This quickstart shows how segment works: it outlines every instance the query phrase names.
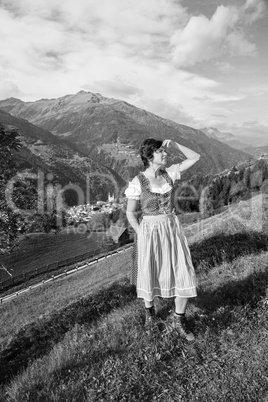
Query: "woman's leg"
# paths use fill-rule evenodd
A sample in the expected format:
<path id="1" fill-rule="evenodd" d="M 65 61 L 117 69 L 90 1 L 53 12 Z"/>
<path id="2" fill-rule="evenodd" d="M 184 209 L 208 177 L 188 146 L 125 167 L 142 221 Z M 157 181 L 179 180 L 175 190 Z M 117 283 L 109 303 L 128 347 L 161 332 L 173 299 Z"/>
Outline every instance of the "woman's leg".
<path id="1" fill-rule="evenodd" d="M 144 299 L 145 307 L 146 308 L 150 308 L 154 306 L 154 301 L 149 301 Z"/>
<path id="2" fill-rule="evenodd" d="M 175 297 L 175 313 L 180 314 L 185 314 L 187 304 L 188 300 L 188 298 L 184 298 L 180 297 L 176 296 L 178 297 Z"/>
<path id="3" fill-rule="evenodd" d="M 145 328 L 148 330 L 150 330 L 152 327 L 154 323 L 155 317 L 154 301 L 148 301 L 144 299 L 145 307 Z"/>
<path id="4" fill-rule="evenodd" d="M 173 317 L 173 325 L 178 331 L 180 335 L 184 338 L 189 341 L 193 341 L 195 338 L 193 334 L 189 331 L 188 330 L 184 319 L 185 315 L 186 305 L 187 307 L 188 298 L 175 297 L 175 311 Z"/>

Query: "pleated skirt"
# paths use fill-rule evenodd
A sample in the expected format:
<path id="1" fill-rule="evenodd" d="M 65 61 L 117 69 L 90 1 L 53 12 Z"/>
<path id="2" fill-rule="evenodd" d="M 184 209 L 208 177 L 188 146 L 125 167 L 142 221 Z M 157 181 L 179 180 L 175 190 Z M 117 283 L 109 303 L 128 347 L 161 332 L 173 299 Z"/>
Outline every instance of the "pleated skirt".
<path id="1" fill-rule="evenodd" d="M 196 296 L 196 278 L 188 245 L 183 229 L 177 216 L 173 214 L 165 214 L 167 215 L 144 216 L 140 226 L 137 240 L 138 258 L 137 289 L 137 297 L 150 301 L 157 297 L 168 298 L 176 296 L 187 298 Z"/>

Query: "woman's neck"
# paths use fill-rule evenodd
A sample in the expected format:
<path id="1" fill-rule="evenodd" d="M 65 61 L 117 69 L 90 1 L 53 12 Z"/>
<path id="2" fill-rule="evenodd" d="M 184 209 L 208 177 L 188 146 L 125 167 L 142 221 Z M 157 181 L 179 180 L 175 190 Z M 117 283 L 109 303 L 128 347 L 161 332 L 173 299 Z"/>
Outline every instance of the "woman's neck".
<path id="1" fill-rule="evenodd" d="M 148 176 L 151 177 L 158 178 L 161 174 L 161 170 L 162 166 L 151 164 L 145 171 Z"/>

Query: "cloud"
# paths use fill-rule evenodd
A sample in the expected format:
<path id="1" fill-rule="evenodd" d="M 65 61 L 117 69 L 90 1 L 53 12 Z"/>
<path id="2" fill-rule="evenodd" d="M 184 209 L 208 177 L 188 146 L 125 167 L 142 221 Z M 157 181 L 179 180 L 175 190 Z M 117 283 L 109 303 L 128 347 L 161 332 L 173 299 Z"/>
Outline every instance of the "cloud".
<path id="1" fill-rule="evenodd" d="M 60 55 L 67 53 L 71 50 L 71 43 L 69 35 L 66 35 L 61 26 L 52 21 L 46 21 L 37 17 L 35 19 L 31 16 L 15 18 L 9 11 L 4 10 L 0 10 L 0 18 L 3 44 L 1 50 L 10 62 L 10 68 L 15 70 L 23 68 L 27 66 L 31 68 L 46 69 L 50 66 L 53 68 L 57 65 Z M 52 58 L 57 63 L 51 63 Z M 19 59 L 19 65 L 17 61 Z"/>
<path id="2" fill-rule="evenodd" d="M 2 80 L 4 81 L 0 81 L 0 99 L 4 99 L 10 97 L 18 97 L 22 94 L 18 86 L 12 82 L 8 80 Z"/>
<path id="3" fill-rule="evenodd" d="M 16 0 L 10 1 L 2 0 L 0 5 L 1 59 L 5 57 L 6 63 L 5 69 L 9 68 L 11 81 L 20 81 L 23 91 L 29 95 L 33 94 L 34 88 L 27 86 L 23 74 L 33 78 L 39 76 L 43 83 L 54 76 L 59 89 L 65 80 L 76 89 L 82 85 L 79 79 L 86 81 L 86 76 L 91 82 L 102 81 L 111 81 L 115 75 L 122 75 L 122 80 L 135 69 L 138 74 L 142 73 L 141 68 L 146 62 L 153 70 L 168 58 L 169 50 L 169 39 L 177 24 L 184 23 L 188 15 L 182 6 L 172 0 L 129 0 L 125 2 L 118 0 L 75 0 L 66 0 L 62 1 L 54 0 Z M 44 85 L 44 90 L 48 92 L 54 85 L 49 82 Z M 36 87 L 41 88 L 41 81 Z M 126 89 L 121 90 L 123 95 Z"/>
<path id="4" fill-rule="evenodd" d="M 218 114 L 214 113 L 213 115 L 212 113 L 212 116 L 222 118 L 227 118 L 227 116 L 222 114 Z"/>
<path id="5" fill-rule="evenodd" d="M 248 42 L 241 32 L 236 32 L 235 27 L 242 13 L 253 19 L 260 18 L 259 4 L 258 0 L 249 0 L 241 10 L 236 7 L 218 7 L 211 19 L 201 15 L 190 18 L 186 9 L 178 2 L 170 0 L 129 0 L 125 3 L 120 0 L 75 0 L 67 0 L 60 2 L 56 0 L 12 0 L 14 1 L 2 0 L 0 12 L 0 22 L 2 34 L 2 51 L 9 60 L 10 68 L 14 75 L 20 75 L 19 69 L 34 73 L 60 71 L 64 74 L 72 75 L 77 70 L 79 75 L 86 74 L 86 67 L 91 75 L 94 67 L 92 81 L 110 81 L 116 74 L 120 75 L 124 67 L 135 66 L 136 72 L 146 62 L 152 69 L 159 68 L 160 63 L 168 63 L 171 56 L 176 66 L 186 66 L 193 65 L 201 61 L 213 59 L 225 49 L 231 51 L 249 55 L 254 52 L 254 46 Z M 107 70 L 102 78 L 96 71 L 103 61 Z M 20 61 L 20 66 L 16 65 L 17 57 Z M 225 71 L 231 65 L 225 63 Z M 75 76 L 72 81 L 77 82 Z"/>
<path id="6" fill-rule="evenodd" d="M 104 94 L 109 97 L 111 96 L 125 99 L 134 96 L 141 96 L 143 92 L 141 89 L 132 84 L 125 83 L 120 77 L 116 76 L 113 81 L 107 80 L 100 80 L 92 82 L 89 86 L 89 84 L 84 85 L 84 88 L 94 92 L 98 92 Z"/>
<path id="7" fill-rule="evenodd" d="M 220 62 L 215 62 L 215 66 L 219 69 L 218 70 L 224 73 L 229 73 L 234 70 L 234 66 L 232 65 L 228 62 L 222 62 L 218 61 Z"/>
<path id="8" fill-rule="evenodd" d="M 12 4 L 6 1 L 4 3 L 7 12 L 18 22 L 35 28 L 36 33 L 39 38 L 44 34 L 48 34 L 47 40 L 53 48 L 57 42 L 57 35 L 67 35 L 72 38 L 73 45 L 78 44 L 78 37 L 84 45 L 93 42 L 97 48 L 108 51 L 110 46 L 117 44 L 116 49 L 126 55 L 134 55 L 162 57 L 166 52 L 170 36 L 176 23 L 180 23 L 186 19 L 186 11 L 180 4 L 170 0 L 129 0 L 125 2 L 118 0 L 101 0 L 97 2 L 93 0 L 66 0 L 62 2 L 55 0 L 22 0 L 13 0 Z M 56 42 L 51 41 L 49 32 L 44 32 L 46 26 L 51 33 L 56 36 Z M 44 35 L 42 43 L 46 40 Z M 64 45 L 68 45 L 67 41 Z"/>
<path id="9" fill-rule="evenodd" d="M 265 1 L 261 0 L 247 0 L 245 4 L 242 8 L 243 12 L 242 17 L 244 21 L 244 23 L 246 23 L 250 25 L 264 16 L 266 9 L 267 5 L 266 7 Z"/>
<path id="10" fill-rule="evenodd" d="M 254 56 L 256 53 L 256 46 L 245 39 L 242 34 L 238 33 L 230 33 L 226 39 L 225 46 L 229 47 L 229 51 L 232 55 L 236 55 L 238 54 L 242 56 Z"/>
<path id="11" fill-rule="evenodd" d="M 144 109 L 152 112 L 158 116 L 171 120 L 180 124 L 188 125 L 192 126 L 194 119 L 191 115 L 186 112 L 181 104 L 177 103 L 169 102 L 162 98 L 155 99 L 149 98 L 143 98 L 142 103 L 140 107 Z"/>
<path id="12" fill-rule="evenodd" d="M 202 102 L 212 101 L 215 100 L 211 97 L 207 95 L 204 95 L 199 97 L 195 97 L 192 99 Z"/>
<path id="13" fill-rule="evenodd" d="M 76 93 L 81 89 L 98 92 L 104 96 L 125 99 L 137 106 L 180 123 L 192 126 L 203 120 L 202 127 L 211 119 L 223 125 L 220 119 L 230 108 L 234 110 L 230 124 L 235 124 L 245 116 L 262 116 L 258 111 L 267 98 L 267 94 L 263 94 L 263 102 L 256 103 L 254 112 L 245 99 L 246 90 L 252 79 L 252 92 L 256 87 L 256 76 L 250 66 L 243 63 L 246 57 L 258 56 L 258 50 L 253 43 L 255 32 L 260 29 L 256 22 L 265 15 L 265 3 L 260 0 L 243 0 L 244 5 L 222 6 L 211 8 L 220 1 L 205 0 L 198 5 L 192 0 L 194 11 L 190 14 L 187 2 L 172 0 L 63 0 L 0 0 L 0 32 L 1 38 L 0 61 L 0 98 L 14 96 L 27 100 L 64 96 L 68 93 Z M 258 75 L 259 91 L 264 91 L 260 74 Z M 210 17 L 197 13 L 201 9 L 208 11 Z M 243 64 L 238 65 L 241 54 Z"/>
<path id="14" fill-rule="evenodd" d="M 214 103 L 219 102 L 217 103 L 231 102 L 235 102 L 240 101 L 245 98 L 245 95 L 241 94 L 242 95 L 231 95 L 220 93 L 216 93 L 211 96 L 205 95 L 201 96 L 192 98 L 200 102 L 207 102 Z"/>
<path id="15" fill-rule="evenodd" d="M 256 53 L 256 46 L 247 39 L 246 34 L 246 29 L 248 25 L 263 17 L 265 6 L 263 0 L 248 0 L 242 7 L 230 6 L 227 7 L 222 5 L 218 7 L 210 19 L 203 15 L 195 16 L 191 16 L 185 27 L 179 27 L 170 38 L 171 52 L 172 60 L 177 67 L 183 67 L 192 66 L 199 62 L 211 60 L 223 55 L 232 56 L 254 56 Z M 231 66 L 226 63 L 225 68 Z"/>
<path id="16" fill-rule="evenodd" d="M 235 134 L 246 140 L 247 142 L 256 147 L 259 146 L 263 146 L 268 145 L 268 140 L 267 135 L 268 129 L 268 125 L 264 125 L 258 122 L 258 120 L 253 120 L 251 121 L 246 121 L 240 125 L 234 125 L 232 128 Z"/>
<path id="17" fill-rule="evenodd" d="M 215 51 L 217 55 L 225 37 L 226 36 L 228 27 L 232 25 L 237 18 L 234 12 L 233 13 L 231 8 L 220 6 L 210 20 L 206 17 L 202 15 L 197 17 L 191 17 L 185 28 L 177 30 L 172 36 L 170 41 L 172 49 L 172 57 L 176 65 L 183 66 L 194 65 L 195 63 L 215 57 Z"/>

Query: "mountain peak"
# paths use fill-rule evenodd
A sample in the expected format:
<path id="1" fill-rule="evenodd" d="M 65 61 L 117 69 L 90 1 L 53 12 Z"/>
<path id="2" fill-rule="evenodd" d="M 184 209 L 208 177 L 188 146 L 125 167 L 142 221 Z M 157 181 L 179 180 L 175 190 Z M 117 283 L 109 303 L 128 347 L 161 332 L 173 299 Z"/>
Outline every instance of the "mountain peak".
<path id="1" fill-rule="evenodd" d="M 252 155 L 256 155 L 256 150 L 251 146 L 238 138 L 231 133 L 227 132 L 222 132 L 215 128 L 211 127 L 206 127 L 200 130 L 209 137 L 215 139 L 224 143 L 235 149 L 237 149 L 243 151 Z"/>
<path id="2" fill-rule="evenodd" d="M 218 134 L 222 134 L 217 128 L 211 127 L 204 127 L 206 128 L 202 128 L 201 131 L 202 131 L 206 134 L 208 134 L 212 137 L 212 136 Z M 213 137 L 213 138 L 217 138 L 215 137 Z"/>
<path id="3" fill-rule="evenodd" d="M 19 103 L 23 104 L 24 102 L 21 100 L 17 98 L 13 97 L 9 97 L 9 98 L 4 99 L 6 100 L 1 100 L 1 103 L 6 104 L 12 103 L 13 104 L 19 104 Z"/>
<path id="4" fill-rule="evenodd" d="M 88 91 L 80 90 L 80 91 L 73 95 L 68 95 L 67 97 L 59 98 L 60 99 L 64 99 L 70 102 L 67 103 L 73 103 L 71 104 L 79 103 L 80 105 L 90 103 L 99 103 L 106 100 L 105 96 L 104 98 L 100 93 L 95 93 Z"/>

